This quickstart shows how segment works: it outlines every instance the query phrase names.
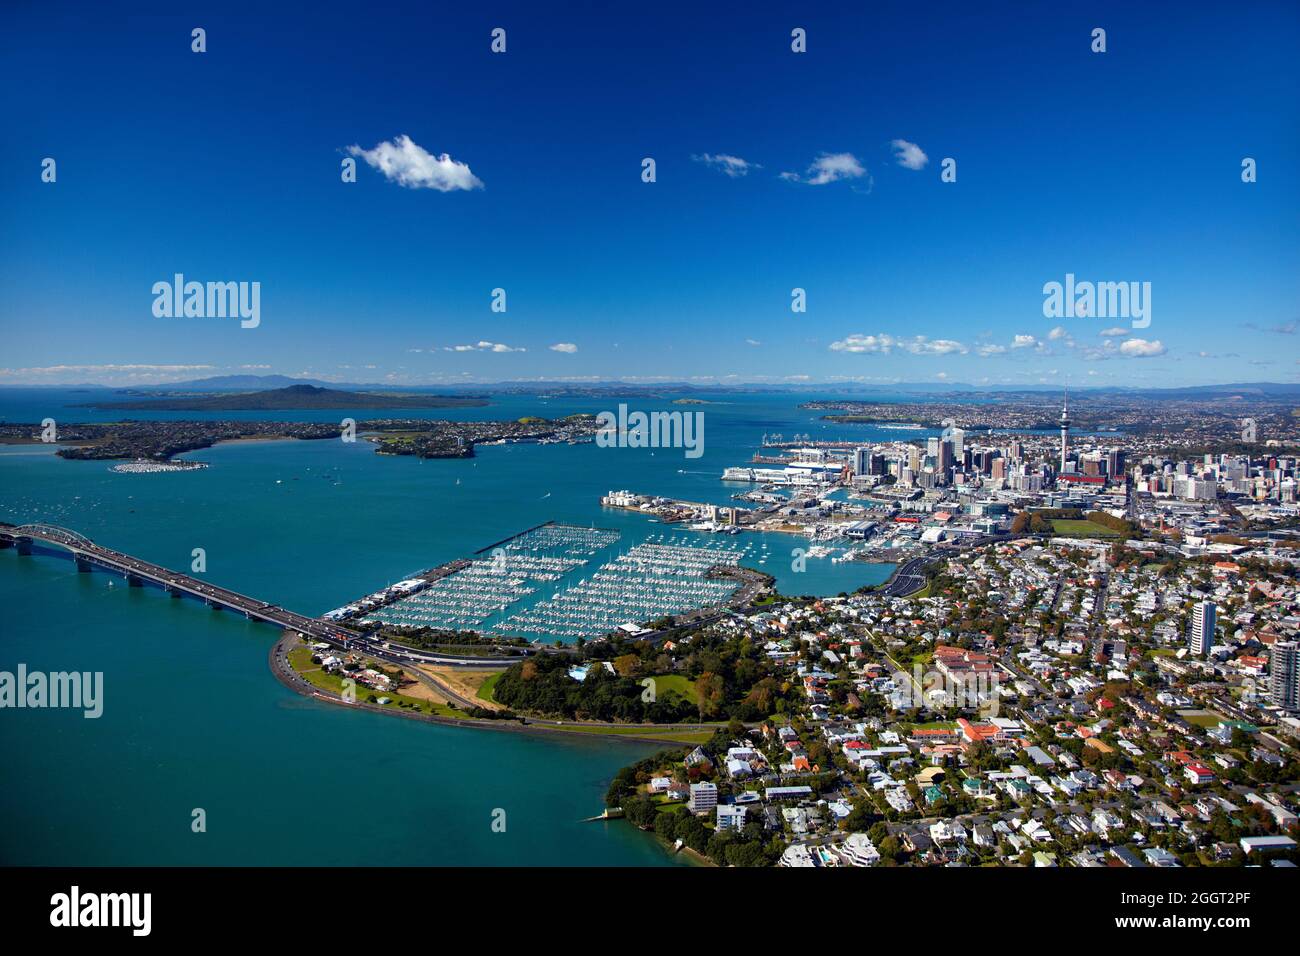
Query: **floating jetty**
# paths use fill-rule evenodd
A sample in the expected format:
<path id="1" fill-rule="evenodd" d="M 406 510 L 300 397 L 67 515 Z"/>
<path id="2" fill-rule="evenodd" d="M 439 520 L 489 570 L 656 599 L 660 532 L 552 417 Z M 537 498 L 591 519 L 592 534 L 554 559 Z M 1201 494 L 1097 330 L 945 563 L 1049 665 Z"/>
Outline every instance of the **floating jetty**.
<path id="1" fill-rule="evenodd" d="M 722 570 L 735 569 L 748 550 L 721 544 L 700 546 L 681 538 L 664 542 L 664 534 L 616 554 L 621 532 L 612 529 L 545 523 L 485 548 L 440 573 L 404 581 L 332 614 L 358 615 L 362 623 L 394 627 L 476 631 L 483 635 L 569 642 L 602 636 L 620 628 L 726 604 L 746 582 Z M 598 554 L 605 562 L 595 567 Z"/>
<path id="2" fill-rule="evenodd" d="M 543 586 L 557 582 L 567 574 L 587 564 L 592 556 L 620 540 L 619 531 L 546 523 L 478 551 L 475 558 L 453 572 L 363 618 L 363 622 L 405 627 L 426 627 L 439 630 L 472 630 L 488 633 L 501 633 L 487 624 L 491 619 L 506 615 L 511 609 L 537 594 Z"/>
<path id="3" fill-rule="evenodd" d="M 599 636 L 625 626 L 725 603 L 737 589 L 737 581 L 707 576 L 713 567 L 738 565 L 741 555 L 734 549 L 667 544 L 643 543 L 603 565 L 594 575 L 506 620 L 499 628 L 507 634 L 566 640 Z"/>

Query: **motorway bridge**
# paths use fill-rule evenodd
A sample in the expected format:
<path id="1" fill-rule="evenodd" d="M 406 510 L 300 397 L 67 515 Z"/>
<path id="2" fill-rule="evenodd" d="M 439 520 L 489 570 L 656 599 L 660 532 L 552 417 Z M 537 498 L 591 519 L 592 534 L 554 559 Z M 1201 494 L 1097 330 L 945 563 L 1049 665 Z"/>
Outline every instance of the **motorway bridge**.
<path id="1" fill-rule="evenodd" d="M 30 554 L 34 542 L 57 547 L 70 553 L 79 571 L 88 572 L 96 567 L 123 575 L 131 586 L 142 586 L 147 582 L 162 588 L 174 597 L 188 595 L 203 601 L 210 606 L 240 612 L 250 619 L 268 622 L 341 647 L 346 647 L 361 635 L 325 621 L 294 613 L 276 605 L 217 586 L 99 545 L 77 532 L 47 524 L 12 525 L 0 522 L 0 548 L 16 547 L 20 554 Z"/>
<path id="2" fill-rule="evenodd" d="M 192 596 L 214 608 L 235 611 L 249 619 L 269 623 L 343 650 L 369 655 L 399 665 L 439 664 L 493 668 L 507 667 L 519 657 L 466 657 L 422 650 L 383 640 L 347 628 L 336 623 L 295 613 L 273 604 L 192 577 L 99 545 L 79 533 L 53 525 L 39 523 L 16 525 L 0 522 L 0 549 L 16 548 L 20 555 L 30 555 L 34 544 L 56 547 L 69 553 L 80 571 L 89 572 L 97 568 L 122 575 L 131 586 L 156 585 L 175 597 Z"/>

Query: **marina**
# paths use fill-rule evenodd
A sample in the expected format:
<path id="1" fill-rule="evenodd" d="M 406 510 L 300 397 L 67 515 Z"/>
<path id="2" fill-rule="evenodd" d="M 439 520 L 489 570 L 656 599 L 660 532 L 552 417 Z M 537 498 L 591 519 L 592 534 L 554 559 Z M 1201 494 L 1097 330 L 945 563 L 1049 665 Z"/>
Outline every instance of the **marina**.
<path id="1" fill-rule="evenodd" d="M 742 551 L 738 548 L 651 543 L 642 543 L 602 566 L 596 574 L 510 618 L 501 627 L 502 633 L 570 641 L 598 636 L 622 627 L 634 631 L 636 624 L 722 604 L 736 591 L 737 581 L 709 576 L 717 566 L 733 567 L 740 562 Z"/>
<path id="2" fill-rule="evenodd" d="M 568 643 L 601 636 L 616 630 L 637 631 L 643 623 L 724 604 L 740 586 L 738 578 L 718 576 L 719 568 L 734 568 L 753 551 L 750 545 L 696 545 L 691 538 L 664 533 L 622 550 L 620 531 L 547 523 L 479 551 L 474 558 L 404 580 L 325 616 L 334 619 L 357 619 L 362 625 L 475 631 L 483 635 Z M 593 573 L 589 571 L 597 556 L 605 558 Z M 759 567 L 767 558 L 761 551 L 753 563 Z"/>
<path id="3" fill-rule="evenodd" d="M 179 460 L 160 461 L 148 459 L 139 459 L 133 461 L 116 464 L 109 469 L 112 473 L 127 474 L 151 474 L 203 470 L 208 467 L 206 462 Z"/>
<path id="4" fill-rule="evenodd" d="M 494 631 L 487 624 L 538 593 L 542 586 L 558 581 L 576 569 L 586 566 L 592 556 L 617 542 L 621 536 L 616 530 L 545 524 L 484 549 L 458 569 L 433 581 L 415 579 L 392 586 L 408 586 L 409 594 L 361 618 L 361 622 L 400 627 L 426 627 L 439 630 L 474 630 L 486 633 Z"/>

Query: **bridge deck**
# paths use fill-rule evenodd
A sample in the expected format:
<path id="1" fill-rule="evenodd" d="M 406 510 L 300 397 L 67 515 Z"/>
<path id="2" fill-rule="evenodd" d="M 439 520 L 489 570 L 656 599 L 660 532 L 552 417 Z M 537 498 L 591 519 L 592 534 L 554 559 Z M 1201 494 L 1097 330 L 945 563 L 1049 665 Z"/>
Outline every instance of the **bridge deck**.
<path id="1" fill-rule="evenodd" d="M 60 547 L 70 552 L 74 558 L 126 576 L 149 582 L 168 590 L 185 593 L 209 603 L 243 613 L 248 617 L 291 629 L 338 646 L 343 646 L 360 636 L 335 624 L 295 613 L 273 604 L 218 586 L 205 583 L 190 576 L 96 544 L 81 534 L 55 526 L 42 524 L 14 525 L 0 522 L 0 538 L 9 543 L 40 541 Z"/>

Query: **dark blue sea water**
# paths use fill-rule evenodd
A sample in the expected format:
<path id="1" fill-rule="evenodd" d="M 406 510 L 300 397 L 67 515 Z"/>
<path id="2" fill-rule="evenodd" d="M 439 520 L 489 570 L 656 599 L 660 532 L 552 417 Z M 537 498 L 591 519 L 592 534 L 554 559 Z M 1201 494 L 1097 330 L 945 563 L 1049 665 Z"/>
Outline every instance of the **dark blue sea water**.
<path id="1" fill-rule="evenodd" d="M 0 749 L 7 771 L 0 792 L 0 863 L 61 864 L 659 864 L 672 862 L 654 843 L 625 825 L 579 823 L 598 810 L 613 771 L 657 747 L 620 741 L 555 739 L 440 727 L 317 704 L 283 689 L 265 666 L 276 630 L 100 574 L 78 574 L 70 562 L 52 556 L 20 558 L 11 550 L 0 553 L 0 598 L 4 603 L 0 669 L 103 671 L 105 683 L 104 717 L 92 721 L 68 711 L 0 710 Z M 120 476 L 105 463 L 59 460 L 50 446 L 0 446 L 0 518 L 14 522 L 41 520 L 73 528 L 107 545 L 174 568 L 188 569 L 194 547 L 206 551 L 208 577 L 223 585 L 307 613 L 317 614 L 415 571 L 467 554 L 546 520 L 619 528 L 629 544 L 665 529 L 640 515 L 600 508 L 599 495 L 620 488 L 728 505 L 739 487 L 718 480 L 724 466 L 746 462 L 765 432 L 810 433 L 815 437 L 896 438 L 900 433 L 826 426 L 794 396 L 723 396 L 703 407 L 632 401 L 632 407 L 705 413 L 705 453 L 692 461 L 679 450 L 520 445 L 482 447 L 471 460 L 434 461 L 376 456 L 369 442 L 299 441 L 231 443 L 187 455 L 211 465 L 200 472 Z M 746 536 L 773 554 L 764 567 L 787 593 L 835 593 L 886 577 L 889 567 L 809 560 L 804 574 L 791 573 L 789 551 L 807 542 L 785 535 Z M 89 396 L 64 390 L 0 390 L 0 418 L 9 421 L 106 421 L 117 414 L 69 407 Z M 505 396 L 486 408 L 429 412 L 427 417 L 500 418 L 614 410 L 611 401 Z M 212 416 L 338 420 L 414 413 L 363 411 Z M 192 809 L 207 810 L 208 832 L 190 832 Z M 492 814 L 506 810 L 506 833 L 492 832 Z"/>

